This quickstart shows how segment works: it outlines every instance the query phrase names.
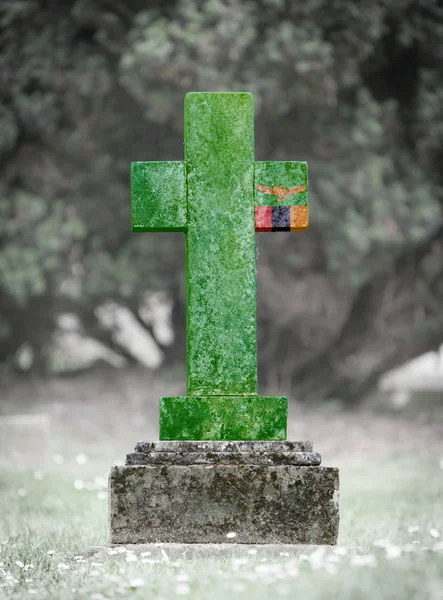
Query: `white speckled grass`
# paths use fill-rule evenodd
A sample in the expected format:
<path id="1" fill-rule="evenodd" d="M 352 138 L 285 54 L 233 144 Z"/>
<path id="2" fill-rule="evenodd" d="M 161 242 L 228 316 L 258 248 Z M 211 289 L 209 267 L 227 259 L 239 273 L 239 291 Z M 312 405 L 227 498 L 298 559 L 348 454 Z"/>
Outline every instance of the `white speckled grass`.
<path id="1" fill-rule="evenodd" d="M 146 598 L 160 600 L 188 597 L 194 600 L 221 600 L 226 598 L 271 599 L 296 596 L 306 600 L 322 598 L 358 599 L 364 598 L 440 600 L 443 596 L 443 472 L 440 466 L 441 456 L 408 455 L 395 453 L 379 461 L 366 461 L 359 465 L 340 459 L 342 486 L 341 504 L 342 520 L 339 546 L 334 549 L 278 550 L 270 557 L 264 548 L 232 547 L 232 552 L 222 557 L 208 556 L 189 557 L 173 555 L 162 547 L 137 552 L 130 548 L 106 548 L 91 555 L 91 546 L 105 546 L 107 536 L 106 465 L 67 456 L 45 472 L 1 470 L 0 478 L 0 598 L 27 598 L 75 600 L 102 600 L 108 598 Z"/>

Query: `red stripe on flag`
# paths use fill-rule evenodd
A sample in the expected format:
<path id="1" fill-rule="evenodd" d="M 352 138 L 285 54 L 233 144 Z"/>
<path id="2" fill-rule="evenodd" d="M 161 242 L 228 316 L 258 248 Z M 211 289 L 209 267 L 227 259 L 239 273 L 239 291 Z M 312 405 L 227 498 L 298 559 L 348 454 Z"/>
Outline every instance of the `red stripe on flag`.
<path id="1" fill-rule="evenodd" d="M 272 206 L 255 206 L 255 231 L 257 232 L 272 231 Z"/>

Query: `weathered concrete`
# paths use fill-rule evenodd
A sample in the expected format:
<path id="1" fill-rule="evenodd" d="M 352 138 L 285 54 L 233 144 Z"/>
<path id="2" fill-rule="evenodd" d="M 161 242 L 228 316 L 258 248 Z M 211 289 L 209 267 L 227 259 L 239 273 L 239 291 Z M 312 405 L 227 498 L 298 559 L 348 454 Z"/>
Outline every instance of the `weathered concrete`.
<path id="1" fill-rule="evenodd" d="M 135 447 L 135 452 L 229 452 L 287 452 L 291 451 L 296 452 L 312 452 L 314 444 L 310 441 L 139 441 Z"/>
<path id="2" fill-rule="evenodd" d="M 126 465 L 149 465 L 168 464 L 173 465 L 214 464 L 293 465 L 306 466 L 317 466 L 321 464 L 321 455 L 312 451 L 312 442 L 266 441 L 235 441 L 231 442 L 215 441 L 201 441 L 197 442 L 183 441 L 163 441 L 158 442 L 138 442 L 134 453 L 127 454 Z"/>
<path id="3" fill-rule="evenodd" d="M 111 472 L 109 485 L 111 542 L 119 544 L 161 542 L 194 543 L 217 543 L 264 544 L 275 543 L 298 544 L 336 544 L 339 520 L 338 506 L 339 484 L 338 469 L 313 466 L 279 465 L 262 465 L 263 452 L 249 452 L 248 464 L 192 464 L 185 466 L 175 464 L 114 467 Z M 229 533 L 236 533 L 231 537 L 227 537 Z"/>
<path id="4" fill-rule="evenodd" d="M 204 464 L 208 465 L 215 464 L 244 464 L 267 465 L 284 465 L 317 466 L 321 464 L 321 455 L 315 452 L 262 452 L 258 453 L 254 456 L 247 452 L 213 452 L 209 451 L 195 452 L 162 452 L 136 452 L 128 454 L 126 458 L 126 465 L 153 465 L 164 464 L 181 465 Z"/>

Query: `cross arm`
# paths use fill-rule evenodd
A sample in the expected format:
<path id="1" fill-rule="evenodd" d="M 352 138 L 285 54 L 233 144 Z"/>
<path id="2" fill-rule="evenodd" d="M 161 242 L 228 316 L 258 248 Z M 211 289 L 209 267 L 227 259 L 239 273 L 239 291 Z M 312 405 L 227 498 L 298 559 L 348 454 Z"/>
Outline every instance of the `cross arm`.
<path id="1" fill-rule="evenodd" d="M 154 231 L 178 231 L 185 232 L 187 228 L 187 210 L 185 166 L 183 161 L 159 161 L 157 162 L 132 162 L 131 167 L 131 200 L 132 230 L 137 232 Z"/>
<path id="2" fill-rule="evenodd" d="M 255 231 L 302 231 L 308 229 L 308 171 L 306 162 L 298 161 L 256 161 L 254 168 L 255 222 Z"/>

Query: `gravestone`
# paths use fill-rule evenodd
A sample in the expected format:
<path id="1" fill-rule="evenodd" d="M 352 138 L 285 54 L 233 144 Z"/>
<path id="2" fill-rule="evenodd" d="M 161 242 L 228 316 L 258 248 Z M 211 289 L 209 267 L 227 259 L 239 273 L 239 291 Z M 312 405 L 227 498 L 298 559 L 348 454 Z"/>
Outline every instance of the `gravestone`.
<path id="1" fill-rule="evenodd" d="M 156 442 L 140 442 L 127 458 L 125 467 L 113 467 L 110 477 L 110 526 L 112 543 L 180 542 L 185 543 L 278 543 L 335 544 L 338 532 L 338 469 L 320 467 L 321 458 L 308 442 L 286 441 L 288 403 L 285 397 L 258 396 L 256 334 L 256 231 L 302 231 L 308 228 L 307 164 L 303 162 L 254 162 L 254 111 L 251 93 L 188 93 L 185 98 L 185 161 L 168 162 L 134 162 L 131 171 L 132 225 L 134 231 L 174 231 L 186 233 L 187 362 L 187 396 L 160 398 L 160 439 Z"/>

